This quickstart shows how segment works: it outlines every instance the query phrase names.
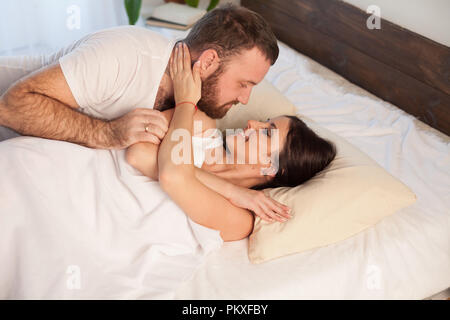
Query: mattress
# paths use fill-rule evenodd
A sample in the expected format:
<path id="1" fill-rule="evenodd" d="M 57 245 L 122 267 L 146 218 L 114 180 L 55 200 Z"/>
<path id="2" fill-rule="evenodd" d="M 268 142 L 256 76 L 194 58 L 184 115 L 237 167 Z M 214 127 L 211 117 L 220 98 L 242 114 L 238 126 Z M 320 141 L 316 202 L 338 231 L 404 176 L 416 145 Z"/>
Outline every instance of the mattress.
<path id="1" fill-rule="evenodd" d="M 176 293 L 176 299 L 423 299 L 450 287 L 450 138 L 416 119 L 398 108 L 376 97 L 307 57 L 280 42 L 280 58 L 265 77 L 296 105 L 298 114 L 306 115 L 322 126 L 345 138 L 370 156 L 389 172 L 411 188 L 418 198 L 416 203 L 383 220 L 373 227 L 346 240 L 330 245 L 256 265 L 250 264 L 247 254 L 248 240 L 225 243 L 221 249 L 211 254 L 190 280 L 184 283 Z"/>

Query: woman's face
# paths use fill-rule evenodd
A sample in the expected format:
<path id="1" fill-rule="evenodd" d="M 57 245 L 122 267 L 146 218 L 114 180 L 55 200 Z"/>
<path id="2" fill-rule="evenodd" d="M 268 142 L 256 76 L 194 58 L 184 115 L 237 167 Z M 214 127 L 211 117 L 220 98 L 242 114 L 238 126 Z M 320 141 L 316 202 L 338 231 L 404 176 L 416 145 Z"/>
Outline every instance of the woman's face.
<path id="1" fill-rule="evenodd" d="M 254 120 L 249 120 L 247 124 L 247 128 L 235 130 L 234 133 L 226 136 L 226 147 L 229 154 L 234 160 L 236 164 L 250 164 L 259 165 L 263 168 L 268 168 L 283 148 L 290 125 L 290 119 L 286 117 L 278 117 L 262 122 Z"/>

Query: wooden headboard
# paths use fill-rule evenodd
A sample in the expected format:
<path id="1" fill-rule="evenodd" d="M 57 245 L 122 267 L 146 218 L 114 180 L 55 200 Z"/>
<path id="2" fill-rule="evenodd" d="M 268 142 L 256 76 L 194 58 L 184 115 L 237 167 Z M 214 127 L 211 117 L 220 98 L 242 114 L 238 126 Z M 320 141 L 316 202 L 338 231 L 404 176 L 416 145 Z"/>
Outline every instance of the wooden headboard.
<path id="1" fill-rule="evenodd" d="M 270 24 L 278 39 L 291 47 L 308 56 L 382 99 L 388 101 L 424 122 L 450 136 L 450 48 L 398 26 L 381 18 L 381 29 L 368 29 L 366 23 L 369 15 L 358 8 L 339 0 L 282 0 L 278 1 L 260 0 L 241 0 L 242 5 L 261 14 Z"/>

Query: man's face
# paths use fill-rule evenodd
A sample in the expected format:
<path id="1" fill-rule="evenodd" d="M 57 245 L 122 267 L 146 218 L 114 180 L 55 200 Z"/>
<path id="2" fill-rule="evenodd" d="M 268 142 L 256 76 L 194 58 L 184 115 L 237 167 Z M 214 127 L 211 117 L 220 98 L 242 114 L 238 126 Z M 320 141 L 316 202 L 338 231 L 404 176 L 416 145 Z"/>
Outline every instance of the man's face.
<path id="1" fill-rule="evenodd" d="M 203 80 L 202 87 L 202 97 L 198 104 L 199 109 L 206 113 L 210 117 L 216 119 L 224 117 L 228 111 L 233 105 L 238 103 L 247 104 L 252 88 L 262 80 L 270 68 L 270 62 L 257 47 L 244 51 L 238 55 L 232 57 L 226 63 L 222 63 L 216 71 L 207 78 Z"/>

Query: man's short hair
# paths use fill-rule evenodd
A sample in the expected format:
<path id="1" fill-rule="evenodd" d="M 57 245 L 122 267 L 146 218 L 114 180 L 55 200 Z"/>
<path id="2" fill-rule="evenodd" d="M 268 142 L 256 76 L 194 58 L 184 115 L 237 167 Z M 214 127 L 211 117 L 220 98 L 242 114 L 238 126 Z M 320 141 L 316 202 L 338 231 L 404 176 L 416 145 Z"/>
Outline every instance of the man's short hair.
<path id="1" fill-rule="evenodd" d="M 219 58 L 225 61 L 230 57 L 238 54 L 245 50 L 250 50 L 256 46 L 267 58 L 273 66 L 278 57 L 279 51 L 276 38 L 267 22 L 257 13 L 243 7 L 237 6 L 230 4 L 226 4 L 215 9 L 204 15 L 193 27 L 184 41 L 190 49 L 198 53 L 208 49 L 214 49 L 218 54 Z"/>

